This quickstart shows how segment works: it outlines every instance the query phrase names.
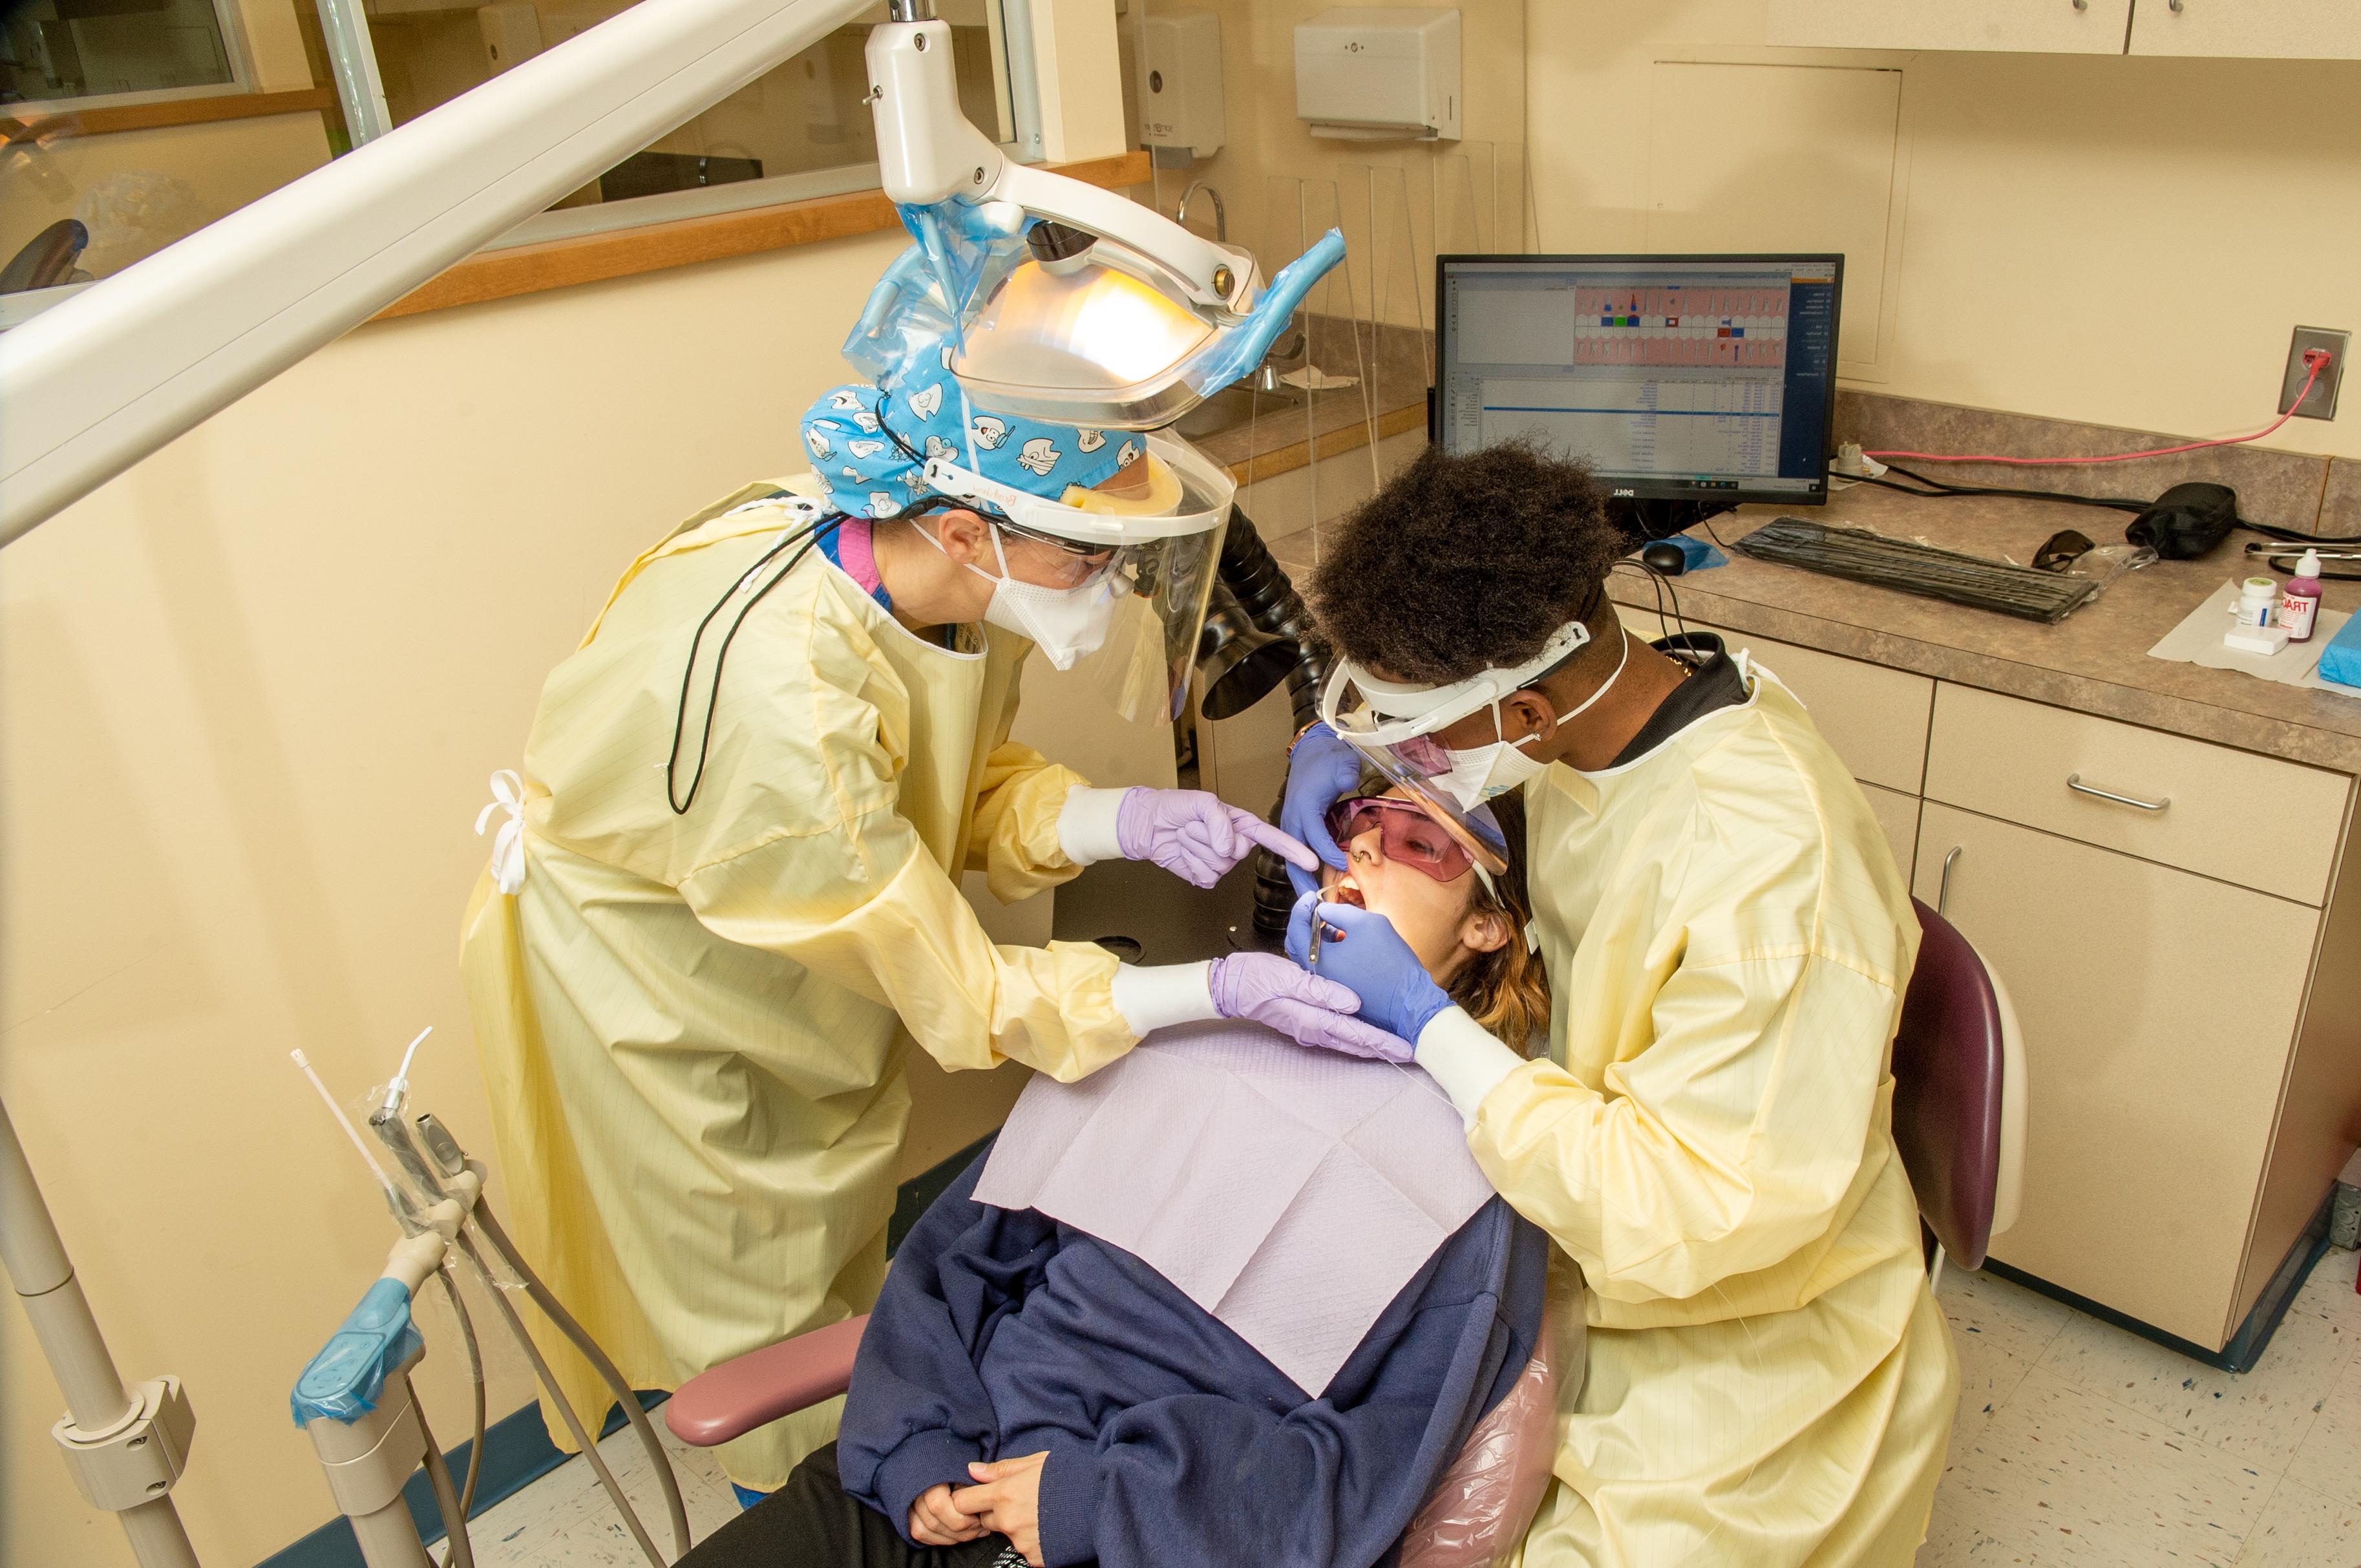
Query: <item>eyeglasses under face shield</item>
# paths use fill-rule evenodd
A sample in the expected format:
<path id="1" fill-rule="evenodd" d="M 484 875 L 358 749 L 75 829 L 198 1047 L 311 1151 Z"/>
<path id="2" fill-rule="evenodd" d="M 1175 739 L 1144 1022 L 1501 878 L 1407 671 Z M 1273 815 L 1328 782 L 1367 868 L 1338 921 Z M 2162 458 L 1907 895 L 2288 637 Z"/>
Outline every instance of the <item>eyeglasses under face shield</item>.
<path id="1" fill-rule="evenodd" d="M 1093 685 L 1128 718 L 1171 720 L 1183 704 L 1236 486 L 1227 471 L 1177 435 L 1159 432 L 1105 436 L 1142 444 L 1142 455 L 1121 471 L 1137 478 L 1094 489 L 1071 487 L 1053 499 L 1002 485 L 939 456 L 927 462 L 924 480 L 931 492 L 956 502 L 979 503 L 1008 536 L 1048 543 L 1080 568 L 1060 588 L 1105 580 L 1115 600 L 1105 639 L 1076 666 L 1089 669 Z"/>

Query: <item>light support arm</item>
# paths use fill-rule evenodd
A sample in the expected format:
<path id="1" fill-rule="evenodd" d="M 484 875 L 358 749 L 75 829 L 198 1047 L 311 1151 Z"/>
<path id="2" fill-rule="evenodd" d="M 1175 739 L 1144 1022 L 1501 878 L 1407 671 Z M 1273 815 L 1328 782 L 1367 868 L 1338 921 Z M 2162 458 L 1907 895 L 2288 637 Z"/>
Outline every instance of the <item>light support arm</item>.
<path id="1" fill-rule="evenodd" d="M 929 206 L 954 197 L 970 203 L 1003 203 L 1011 211 L 1062 222 L 1113 241 L 1168 269 L 1198 304 L 1241 316 L 1252 307 L 1257 280 L 1250 257 L 1202 236 L 1117 193 L 1009 159 L 960 113 L 950 27 L 939 20 L 884 23 L 873 29 L 865 49 L 884 194 L 901 205 Z"/>
<path id="2" fill-rule="evenodd" d="M 0 336 L 0 544 L 12 540 L 529 216 L 860 15 L 864 0 L 642 0 L 641 4 L 237 211 Z"/>

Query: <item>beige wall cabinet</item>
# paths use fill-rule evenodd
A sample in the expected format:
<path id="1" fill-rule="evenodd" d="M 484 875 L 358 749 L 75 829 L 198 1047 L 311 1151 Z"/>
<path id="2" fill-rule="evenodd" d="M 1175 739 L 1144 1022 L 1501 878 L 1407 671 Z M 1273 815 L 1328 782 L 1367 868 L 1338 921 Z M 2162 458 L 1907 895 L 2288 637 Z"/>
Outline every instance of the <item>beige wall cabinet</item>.
<path id="1" fill-rule="evenodd" d="M 2103 54 L 2123 53 L 2134 0 L 1771 0 L 1768 41 L 1774 45 L 1821 47 Z"/>
<path id="2" fill-rule="evenodd" d="M 2353 781 L 2345 775 L 1945 682 L 1937 684 L 1914 882 L 1919 898 L 1938 905 L 1950 864 L 1947 913 L 1990 959 L 2011 990 L 2025 1036 L 2031 1088 L 2023 1218 L 1992 1247 L 1996 1259 L 2213 1351 L 2228 1345 L 2303 1231 L 2351 1148 L 2350 1069 L 2350 1010 L 2329 996 L 2356 962 L 2350 933 L 2361 880 L 2340 877 Z M 2332 1102 L 2317 1116 L 2297 1103 L 2299 1083 L 2316 1079 Z"/>
<path id="3" fill-rule="evenodd" d="M 2361 59 L 2361 6 L 2345 0 L 2138 0 L 2130 32 L 2128 52 L 2135 55 L 2304 59 Z"/>
<path id="4" fill-rule="evenodd" d="M 2234 1324 L 2240 1270 L 2319 921 L 2317 909 L 1930 801 L 1925 807 L 1913 891 L 1967 934 L 2008 985 L 2026 1037 L 2031 1087 L 2022 1216 L 1992 1247 L 1999 1260 L 2212 1350 L 2224 1343 Z"/>
<path id="5" fill-rule="evenodd" d="M 2361 6 L 2345 0 L 1771 0 L 1767 41 L 1774 46 L 2231 58 L 2361 59 Z"/>

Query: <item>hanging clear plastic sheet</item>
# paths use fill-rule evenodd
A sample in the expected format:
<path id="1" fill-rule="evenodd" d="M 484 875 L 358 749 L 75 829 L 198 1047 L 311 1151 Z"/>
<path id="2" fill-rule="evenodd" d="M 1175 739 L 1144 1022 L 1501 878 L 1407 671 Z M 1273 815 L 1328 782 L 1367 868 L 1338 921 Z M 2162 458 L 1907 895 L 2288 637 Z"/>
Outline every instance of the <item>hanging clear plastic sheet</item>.
<path id="1" fill-rule="evenodd" d="M 1560 1372 L 1551 1351 L 1550 1325 L 1546 1315 L 1532 1355 L 1506 1395 L 1477 1425 L 1403 1535 L 1399 1568 L 1491 1568 L 1509 1562 L 1520 1545 L 1551 1476 L 1555 1452 Z"/>

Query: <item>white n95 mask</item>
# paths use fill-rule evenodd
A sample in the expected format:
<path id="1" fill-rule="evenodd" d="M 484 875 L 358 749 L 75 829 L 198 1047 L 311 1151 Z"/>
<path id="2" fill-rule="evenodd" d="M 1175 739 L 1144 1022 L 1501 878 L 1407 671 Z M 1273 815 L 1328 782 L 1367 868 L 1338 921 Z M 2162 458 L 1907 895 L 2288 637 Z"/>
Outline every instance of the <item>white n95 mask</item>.
<path id="1" fill-rule="evenodd" d="M 986 622 L 1031 640 L 1056 670 L 1064 671 L 1104 642 L 1113 617 L 1116 595 L 1113 572 L 1103 569 L 1083 583 L 1069 588 L 1055 588 L 1017 580 L 1010 573 L 999 527 L 991 530 L 1001 575 L 994 577 L 971 564 L 968 568 L 995 584 L 983 616 Z"/>
<path id="2" fill-rule="evenodd" d="M 1522 785 L 1545 769 L 1546 762 L 1520 749 L 1542 738 L 1535 734 L 1512 742 L 1503 739 L 1472 748 L 1449 748 L 1449 769 L 1435 784 L 1467 811 Z M 1556 720 L 1559 726 L 1570 721 L 1601 699 L 1616 683 L 1627 665 L 1631 641 L 1628 632 L 1620 635 L 1620 654 L 1616 670 L 1587 698 Z M 1499 732 L 1499 708 L 1497 700 L 1491 705 L 1497 736 Z"/>
<path id="3" fill-rule="evenodd" d="M 1520 749 L 1541 738 L 1536 734 L 1513 742 L 1499 740 L 1472 748 L 1449 750 L 1450 769 L 1434 783 L 1466 810 L 1471 810 L 1523 784 L 1545 769 L 1546 763 Z"/>

